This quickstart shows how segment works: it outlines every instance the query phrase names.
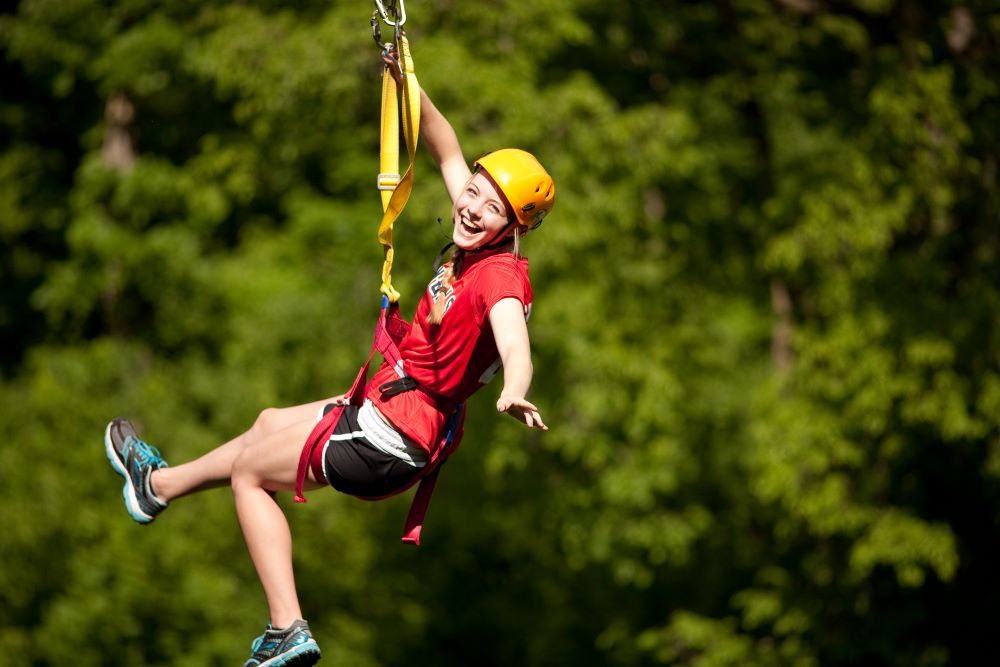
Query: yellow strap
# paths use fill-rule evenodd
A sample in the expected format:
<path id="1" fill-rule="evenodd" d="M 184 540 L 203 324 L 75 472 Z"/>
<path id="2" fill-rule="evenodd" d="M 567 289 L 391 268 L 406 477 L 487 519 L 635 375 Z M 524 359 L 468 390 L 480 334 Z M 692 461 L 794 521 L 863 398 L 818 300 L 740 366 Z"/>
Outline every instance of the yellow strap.
<path id="1" fill-rule="evenodd" d="M 397 176 L 399 167 L 399 107 L 397 103 L 397 84 L 387 69 L 383 72 L 381 136 L 379 187 L 381 191 L 384 212 L 378 231 L 378 240 L 384 247 L 384 258 L 381 291 L 393 303 L 397 302 L 400 295 L 392 286 L 391 275 L 393 258 L 392 233 L 393 224 L 400 215 L 408 200 L 412 190 L 414 158 L 418 140 L 420 117 L 420 91 L 406 37 L 400 30 L 397 39 L 399 61 L 403 71 L 403 83 L 401 92 L 402 122 L 409 163 L 401 177 Z"/>
<path id="2" fill-rule="evenodd" d="M 384 70 L 382 81 L 381 135 L 380 166 L 380 172 L 378 176 L 378 188 L 381 194 L 383 211 L 387 208 L 393 191 L 399 182 L 399 112 L 397 99 L 397 85 L 395 79 Z"/>

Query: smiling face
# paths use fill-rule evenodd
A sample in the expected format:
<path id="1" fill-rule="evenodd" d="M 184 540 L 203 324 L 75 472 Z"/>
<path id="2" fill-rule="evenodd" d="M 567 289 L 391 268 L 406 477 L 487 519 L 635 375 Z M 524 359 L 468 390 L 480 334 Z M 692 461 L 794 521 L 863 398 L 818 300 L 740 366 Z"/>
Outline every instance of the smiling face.
<path id="1" fill-rule="evenodd" d="M 457 247 L 464 250 L 473 250 L 499 239 L 503 232 L 509 235 L 507 211 L 503 201 L 488 178 L 482 172 L 476 172 L 466 184 L 462 193 L 455 202 L 453 213 L 454 228 L 452 240 Z"/>

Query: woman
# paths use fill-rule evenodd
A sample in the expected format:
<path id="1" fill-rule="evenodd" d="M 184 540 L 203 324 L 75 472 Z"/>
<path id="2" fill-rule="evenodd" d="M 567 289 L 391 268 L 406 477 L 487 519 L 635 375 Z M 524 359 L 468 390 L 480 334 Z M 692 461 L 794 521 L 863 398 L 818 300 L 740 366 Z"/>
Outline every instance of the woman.
<path id="1" fill-rule="evenodd" d="M 397 370 L 384 363 L 366 387 L 364 405 L 346 405 L 334 431 L 307 470 L 306 490 L 329 485 L 348 494 L 382 497 L 411 484 L 435 458 L 455 407 L 491 379 L 502 363 L 504 383 L 496 408 L 532 428 L 547 429 L 536 406 L 525 398 L 533 376 L 526 322 L 532 302 L 526 262 L 519 254 L 520 237 L 539 225 L 554 203 L 554 183 L 533 155 L 514 149 L 504 149 L 481 158 L 470 171 L 452 127 L 421 90 L 421 132 L 427 148 L 438 163 L 453 205 L 453 257 L 438 271 L 418 305 L 413 324 L 399 346 L 407 382 L 400 385 Z M 169 468 L 154 448 L 140 440 L 129 422 L 120 418 L 107 425 L 105 451 L 115 471 L 125 478 L 124 494 L 127 511 L 139 523 L 149 523 L 175 499 L 208 488 L 231 485 L 242 532 L 269 605 L 270 625 L 252 644 L 252 654 L 243 667 L 311 665 L 320 659 L 320 651 L 299 608 L 292 567 L 292 541 L 287 521 L 273 493 L 293 490 L 300 453 L 320 414 L 345 400 L 335 397 L 295 407 L 264 410 L 249 431 L 191 462 Z"/>

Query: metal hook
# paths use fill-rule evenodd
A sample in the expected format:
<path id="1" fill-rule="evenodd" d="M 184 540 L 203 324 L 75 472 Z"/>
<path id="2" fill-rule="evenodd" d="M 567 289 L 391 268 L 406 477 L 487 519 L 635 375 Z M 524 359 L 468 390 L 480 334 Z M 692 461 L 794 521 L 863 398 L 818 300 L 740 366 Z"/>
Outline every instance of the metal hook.
<path id="1" fill-rule="evenodd" d="M 379 21 L 378 11 L 377 9 L 372 12 L 372 15 L 370 21 L 373 39 L 380 48 L 382 47 L 382 39 Z"/>
<path id="2" fill-rule="evenodd" d="M 382 20 L 389 26 L 393 26 L 398 30 L 406 21 L 405 5 L 403 0 L 390 0 L 388 11 L 382 0 L 375 0 L 377 11 L 381 16 Z M 390 20 L 390 14 L 394 17 Z"/>

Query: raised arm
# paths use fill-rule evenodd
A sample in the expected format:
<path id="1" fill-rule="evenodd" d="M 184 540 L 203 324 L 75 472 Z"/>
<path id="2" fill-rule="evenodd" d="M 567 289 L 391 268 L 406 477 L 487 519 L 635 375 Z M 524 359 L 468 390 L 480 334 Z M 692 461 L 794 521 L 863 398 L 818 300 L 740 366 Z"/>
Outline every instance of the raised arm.
<path id="1" fill-rule="evenodd" d="M 471 175 L 471 171 L 462 153 L 460 143 L 454 130 L 447 118 L 438 110 L 422 87 L 420 91 L 421 107 L 420 134 L 422 142 L 439 166 L 450 198 L 454 202 L 460 194 Z M 402 86 L 402 78 L 398 62 L 394 54 L 383 58 L 386 65 L 398 84 Z"/>
<path id="2" fill-rule="evenodd" d="M 449 196 L 453 202 L 457 199 L 471 175 L 469 167 L 464 158 L 456 133 L 448 120 L 435 106 L 425 91 L 421 87 L 421 119 L 420 126 L 421 136 L 428 151 L 439 165 Z"/>

